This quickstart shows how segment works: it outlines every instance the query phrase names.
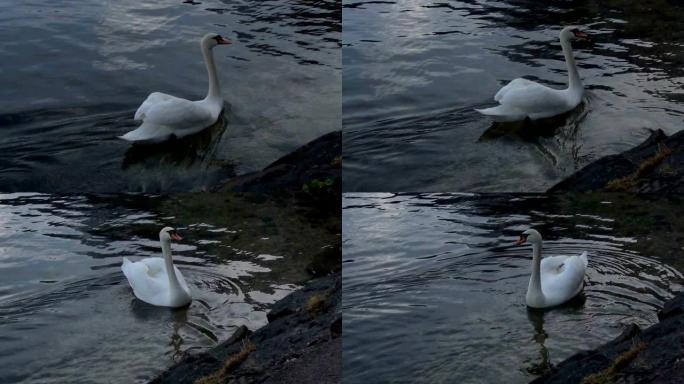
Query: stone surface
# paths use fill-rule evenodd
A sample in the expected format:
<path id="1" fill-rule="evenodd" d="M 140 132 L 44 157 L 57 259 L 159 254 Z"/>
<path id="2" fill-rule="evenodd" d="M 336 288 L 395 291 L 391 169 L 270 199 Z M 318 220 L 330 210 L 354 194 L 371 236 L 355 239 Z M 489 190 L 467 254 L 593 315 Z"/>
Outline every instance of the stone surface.
<path id="1" fill-rule="evenodd" d="M 634 148 L 619 154 L 607 156 L 597 160 L 552 187 L 548 192 L 578 192 L 601 191 L 618 191 L 634 193 L 679 193 L 684 192 L 684 131 L 678 132 L 669 137 L 661 130 L 655 130 L 646 141 Z M 629 183 L 617 183 L 621 188 L 615 188 L 615 182 L 611 187 L 610 183 L 623 178 L 630 178 L 636 175 Z M 655 158 L 663 151 L 672 152 L 660 159 Z"/>
<path id="2" fill-rule="evenodd" d="M 640 330 L 636 325 L 630 326 L 616 339 L 596 349 L 579 353 L 558 364 L 551 372 L 533 381 L 534 384 L 587 383 L 684 383 L 684 292 L 680 294 L 665 304 L 663 309 L 659 314 L 660 322 L 644 330 Z M 614 368 L 600 380 L 594 381 L 589 380 L 590 375 L 608 371 L 610 367 Z"/>
<path id="3" fill-rule="evenodd" d="M 154 379 L 150 383 L 192 383 L 199 378 L 210 375 L 220 369 L 226 360 L 240 352 L 247 339 L 255 346 L 255 350 L 242 362 L 231 370 L 220 382 L 231 383 L 340 383 L 341 376 L 341 275 L 337 273 L 310 281 L 305 287 L 296 291 L 274 304 L 268 316 L 269 324 L 252 333 L 243 327 L 239 328 L 230 339 L 222 343 L 205 353 L 189 356 Z M 316 306 L 316 311 L 311 311 L 310 301 L 313 296 L 321 298 L 320 305 Z"/>

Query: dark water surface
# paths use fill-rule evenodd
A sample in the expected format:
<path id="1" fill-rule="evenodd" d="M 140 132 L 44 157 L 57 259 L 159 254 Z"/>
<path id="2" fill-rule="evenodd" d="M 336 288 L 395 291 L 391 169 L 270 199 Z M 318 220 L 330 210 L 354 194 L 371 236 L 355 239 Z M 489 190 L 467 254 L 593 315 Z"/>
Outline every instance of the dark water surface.
<path id="1" fill-rule="evenodd" d="M 647 326 L 657 321 L 656 313 L 664 301 L 682 288 L 681 236 L 672 234 L 682 229 L 684 222 L 673 213 L 682 200 L 643 200 L 625 197 L 585 195 L 577 198 L 527 195 L 478 196 L 442 194 L 405 195 L 385 194 L 345 194 L 343 201 L 343 383 L 525 383 L 576 352 L 595 347 L 617 336 L 630 323 Z M 570 304 L 547 311 L 528 310 L 524 301 L 531 269 L 531 246 L 513 246 L 519 234 L 532 225 L 545 236 L 544 255 L 571 255 L 589 251 L 589 265 L 584 293 Z"/>
<path id="2" fill-rule="evenodd" d="M 151 196 L 86 197 L 39 194 L 0 195 L 0 270 L 3 276 L 0 285 L 0 383 L 125 383 L 144 382 L 188 353 L 196 353 L 226 339 L 242 324 L 253 330 L 267 324 L 266 314 L 273 303 L 295 289 L 308 277 L 304 267 L 312 253 L 339 237 L 320 228 L 295 207 L 285 208 L 274 202 L 251 202 L 235 198 L 225 203 L 226 195 L 179 196 L 171 199 Z M 172 244 L 174 262 L 184 275 L 194 299 L 188 308 L 175 310 L 147 305 L 135 298 L 120 268 L 123 255 L 134 260 L 162 255 L 157 233 L 165 225 L 174 225 L 185 238 Z"/>
<path id="3" fill-rule="evenodd" d="M 334 1 L 168 1 L 154 2 L 89 0 L 72 3 L 41 1 L 0 3 L 0 133 L 0 190 L 53 192 L 176 191 L 201 190 L 231 176 L 259 169 L 303 144 L 329 131 L 340 129 L 340 4 Z M 203 98 L 207 91 L 207 75 L 199 47 L 199 38 L 210 31 L 225 35 L 235 44 L 214 49 L 226 110 L 218 127 L 182 141 L 171 148 L 136 149 L 116 137 L 134 128 L 133 113 L 150 92 L 158 91 L 194 100 Z"/>
<path id="4" fill-rule="evenodd" d="M 628 149 L 644 140 L 652 129 L 659 128 L 670 134 L 681 129 L 684 110 L 682 93 L 684 26 L 684 7 L 663 1 L 543 1 L 367 1 L 345 0 L 343 4 L 343 61 L 344 190 L 349 191 L 543 191 L 580 167 L 599 157 Z M 566 116 L 522 127 L 515 124 L 492 126 L 492 122 L 472 109 L 495 105 L 492 97 L 500 87 L 515 78 L 524 76 L 555 88 L 567 87 L 567 73 L 558 38 L 561 26 L 577 24 L 594 37 L 594 44 L 577 44 L 574 50 L 586 91 L 584 106 Z"/>

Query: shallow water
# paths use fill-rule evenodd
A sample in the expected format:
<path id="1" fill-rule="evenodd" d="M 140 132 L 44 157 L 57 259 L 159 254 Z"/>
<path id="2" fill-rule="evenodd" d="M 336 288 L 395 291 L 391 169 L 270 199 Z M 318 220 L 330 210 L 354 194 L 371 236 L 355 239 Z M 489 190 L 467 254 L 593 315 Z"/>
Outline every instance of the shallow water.
<path id="1" fill-rule="evenodd" d="M 341 108 L 340 45 L 340 5 L 334 1 L 164 1 L 151 4 L 128 0 L 113 2 L 91 0 L 72 5 L 40 0 L 27 2 L 3 2 L 0 6 L 0 51 L 4 60 L 0 70 L 0 191 L 76 192 L 185 191 L 202 190 L 234 175 L 260 169 L 301 145 L 327 132 L 340 129 Z M 134 128 L 133 113 L 151 91 L 159 91 L 190 99 L 202 99 L 207 93 L 207 76 L 197 41 L 210 30 L 233 40 L 233 45 L 217 47 L 214 51 L 225 102 L 224 120 L 219 128 L 180 142 L 177 146 L 188 150 L 161 148 L 138 150 L 116 137 Z"/>
<path id="2" fill-rule="evenodd" d="M 515 191 L 526 192 L 543 191 L 592 160 L 630 148 L 644 140 L 652 129 L 660 128 L 669 134 L 681 129 L 684 112 L 682 93 L 682 45 L 684 41 L 683 7 L 670 2 L 655 1 L 635 2 L 616 0 L 606 2 L 430 1 L 349 1 L 343 1 L 343 106 L 345 191 Z M 578 24 L 595 39 L 593 44 L 575 44 L 575 54 L 586 91 L 585 104 L 569 115 L 524 127 L 514 124 L 496 126 L 472 109 L 495 105 L 492 95 L 510 80 L 524 76 L 552 87 L 561 88 L 567 85 L 567 73 L 558 38 L 560 25 Z"/>
<path id="3" fill-rule="evenodd" d="M 681 287 L 683 264 L 671 262 L 667 252 L 681 253 L 681 242 L 668 240 L 668 231 L 682 224 L 666 218 L 665 212 L 680 204 L 662 199 L 658 209 L 625 211 L 624 206 L 649 206 L 647 200 L 609 196 L 582 196 L 577 198 L 527 195 L 478 196 L 447 194 L 345 194 L 343 201 L 343 375 L 345 383 L 389 382 L 424 383 L 447 382 L 472 383 L 492 382 L 525 383 L 576 352 L 599 346 L 617 336 L 630 323 L 647 326 L 656 322 L 658 308 Z M 583 294 L 568 305 L 546 311 L 528 310 L 524 300 L 530 273 L 531 247 L 513 245 L 519 234 L 532 225 L 545 236 L 544 253 L 548 255 L 589 253 L 589 265 Z M 654 242 L 659 242 L 659 253 L 645 253 L 640 251 Z M 630 234 L 633 228 L 645 226 L 638 234 Z"/>
<path id="4" fill-rule="evenodd" d="M 307 277 L 303 264 L 314 249 L 338 238 L 321 230 L 307 218 L 273 202 L 254 203 L 235 198 L 225 204 L 226 195 L 214 196 L 164 198 L 152 196 L 66 196 L 39 194 L 0 195 L 0 268 L 3 276 L 0 289 L 0 382 L 81 383 L 144 382 L 185 355 L 203 350 L 230 336 L 238 326 L 244 325 L 253 331 L 267 323 L 266 314 L 273 303 L 298 287 Z M 132 259 L 161 255 L 157 232 L 165 225 L 174 225 L 185 239 L 172 245 L 175 263 L 184 274 L 194 299 L 188 308 L 174 310 L 150 306 L 136 299 L 120 269 L 123 255 Z M 230 218 L 219 215 L 220 209 L 231 210 Z M 286 226 L 280 216 L 288 217 Z M 195 207 L 190 214 L 187 206 Z"/>

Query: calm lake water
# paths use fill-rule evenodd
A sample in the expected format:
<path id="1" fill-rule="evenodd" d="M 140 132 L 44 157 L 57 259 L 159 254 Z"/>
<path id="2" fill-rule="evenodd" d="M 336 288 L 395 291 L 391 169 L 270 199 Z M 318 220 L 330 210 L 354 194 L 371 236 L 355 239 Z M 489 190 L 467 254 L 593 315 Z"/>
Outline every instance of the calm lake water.
<path id="1" fill-rule="evenodd" d="M 614 338 L 630 323 L 646 326 L 657 322 L 657 309 L 682 286 L 681 235 L 671 235 L 671 229 L 684 227 L 684 222 L 671 213 L 682 201 L 659 198 L 658 202 L 613 196 L 583 196 L 576 198 L 527 195 L 476 196 L 443 194 L 345 194 L 343 201 L 343 383 L 525 383 L 576 352 L 595 347 Z M 546 311 L 528 310 L 524 301 L 531 268 L 531 246 L 513 246 L 519 234 L 531 225 L 545 236 L 544 251 L 546 255 L 571 255 L 589 251 L 589 263 L 584 294 L 568 305 Z"/>
<path id="2" fill-rule="evenodd" d="M 684 7 L 671 2 L 644 3 L 622 0 L 577 2 L 459 1 L 367 1 L 345 0 L 343 4 L 343 106 L 345 191 L 543 191 L 592 160 L 630 148 L 644 140 L 652 129 L 660 128 L 669 134 L 681 129 L 684 116 L 683 78 Z M 552 87 L 563 88 L 567 83 L 567 71 L 557 38 L 562 25 L 579 25 L 595 39 L 593 44 L 575 44 L 575 53 L 586 91 L 584 106 L 565 117 L 523 127 L 513 124 L 493 126 L 490 120 L 472 109 L 496 105 L 492 96 L 511 79 L 524 76 Z"/>
<path id="3" fill-rule="evenodd" d="M 167 198 L 125 195 L 114 197 L 63 196 L 42 194 L 0 194 L 0 268 L 3 277 L 0 283 L 0 383 L 74 383 L 145 382 L 188 353 L 196 353 L 226 339 L 242 324 L 253 330 L 267 324 L 266 314 L 273 303 L 295 289 L 308 278 L 304 267 L 316 249 L 340 238 L 321 229 L 302 213 L 301 207 L 284 208 L 275 202 L 251 202 L 206 194 Z M 175 310 L 151 306 L 136 299 L 120 269 L 123 255 L 135 260 L 161 255 L 158 232 L 165 225 L 175 226 L 185 239 L 172 245 L 175 263 L 183 273 L 195 299 L 188 308 Z"/>
<path id="4" fill-rule="evenodd" d="M 340 5 L 335 1 L 161 1 L 155 2 L 90 0 L 70 3 L 40 1 L 0 3 L 0 52 L 4 60 L 0 68 L 0 190 L 52 192 L 180 191 L 201 190 L 233 175 L 261 169 L 281 156 L 327 132 L 340 129 L 341 112 Z M 190 99 L 202 99 L 207 93 L 207 75 L 199 47 L 199 38 L 211 30 L 233 40 L 233 45 L 217 47 L 214 52 L 226 106 L 223 121 L 212 130 L 180 142 L 175 146 L 137 149 L 116 137 L 134 128 L 133 113 L 151 91 L 159 91 Z"/>

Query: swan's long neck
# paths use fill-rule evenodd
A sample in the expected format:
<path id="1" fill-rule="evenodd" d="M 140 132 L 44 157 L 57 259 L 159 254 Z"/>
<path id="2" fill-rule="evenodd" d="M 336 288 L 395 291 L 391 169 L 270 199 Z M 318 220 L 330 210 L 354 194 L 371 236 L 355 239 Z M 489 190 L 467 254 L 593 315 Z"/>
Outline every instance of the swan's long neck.
<path id="1" fill-rule="evenodd" d="M 207 68 L 209 84 L 208 92 L 205 100 L 208 99 L 222 100 L 221 92 L 215 64 L 213 54 L 211 48 L 205 45 L 202 45 L 202 52 L 205 62 Z"/>
<path id="2" fill-rule="evenodd" d="M 532 270 L 532 274 L 529 282 L 528 289 L 528 296 L 531 295 L 537 296 L 539 298 L 543 299 L 544 295 L 541 286 L 541 279 L 540 266 L 541 262 L 542 242 L 536 242 L 532 244 L 533 253 Z"/>
<path id="3" fill-rule="evenodd" d="M 569 78 L 569 89 L 572 91 L 581 91 L 583 87 L 578 71 L 570 41 L 566 38 L 561 38 L 561 42 L 562 50 L 564 55 L 568 70 Z"/>
<path id="4" fill-rule="evenodd" d="M 169 282 L 169 287 L 173 290 L 179 289 L 180 287 L 175 271 L 173 264 L 171 252 L 171 248 L 170 241 L 166 240 L 161 240 L 162 251 Z"/>

